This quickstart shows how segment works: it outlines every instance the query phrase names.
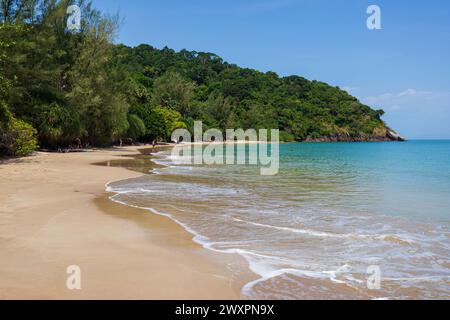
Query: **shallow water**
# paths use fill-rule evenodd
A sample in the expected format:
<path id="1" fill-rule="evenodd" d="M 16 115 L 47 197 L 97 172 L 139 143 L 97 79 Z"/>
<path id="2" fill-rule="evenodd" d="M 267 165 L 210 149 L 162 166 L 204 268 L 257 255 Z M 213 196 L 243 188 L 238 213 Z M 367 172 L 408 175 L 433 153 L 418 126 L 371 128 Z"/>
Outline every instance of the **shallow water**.
<path id="1" fill-rule="evenodd" d="M 405 143 L 338 143 L 280 144 L 280 170 L 277 176 L 261 176 L 258 166 L 242 165 L 190 165 L 171 158 L 169 151 L 160 153 L 156 161 L 168 167 L 154 170 L 155 174 L 110 184 L 108 188 L 116 193 L 114 200 L 149 209 L 154 213 L 168 215 L 196 235 L 195 240 L 209 249 L 240 254 L 246 258 L 250 268 L 262 278 L 243 286 L 243 297 L 259 299 L 277 299 L 342 298 L 346 299 L 389 298 L 394 299 L 450 298 L 449 222 L 450 218 L 450 141 L 414 141 Z M 371 280 L 370 266 L 380 268 L 380 289 L 368 289 L 367 280 Z"/>

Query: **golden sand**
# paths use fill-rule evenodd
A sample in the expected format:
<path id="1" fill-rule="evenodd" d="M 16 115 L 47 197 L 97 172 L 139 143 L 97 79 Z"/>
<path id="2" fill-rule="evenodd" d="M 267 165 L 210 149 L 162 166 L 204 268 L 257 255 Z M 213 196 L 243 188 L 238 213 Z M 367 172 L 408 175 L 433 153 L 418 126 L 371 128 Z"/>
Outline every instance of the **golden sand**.
<path id="1" fill-rule="evenodd" d="M 253 276 L 246 269 L 244 260 L 236 255 L 217 254 L 204 249 L 192 241 L 192 235 L 168 218 L 151 214 L 147 211 L 128 207 L 109 201 L 104 185 L 110 181 L 136 177 L 142 174 L 119 167 L 94 166 L 93 163 L 111 160 L 124 160 L 123 154 L 138 154 L 138 149 L 131 147 L 88 152 L 60 154 L 40 153 L 31 157 L 0 163 L 0 299 L 239 299 L 241 286 Z M 81 269 L 81 290 L 69 290 L 66 285 L 67 269 L 71 265 L 78 265 Z M 242 267 L 242 272 L 230 271 L 230 265 Z"/>

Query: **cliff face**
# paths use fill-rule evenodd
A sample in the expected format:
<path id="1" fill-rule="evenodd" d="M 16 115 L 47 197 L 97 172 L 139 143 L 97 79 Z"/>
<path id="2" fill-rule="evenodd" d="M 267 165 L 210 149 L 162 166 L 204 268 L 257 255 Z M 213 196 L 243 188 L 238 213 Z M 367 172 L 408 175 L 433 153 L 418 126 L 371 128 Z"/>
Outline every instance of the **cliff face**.
<path id="1" fill-rule="evenodd" d="M 403 142 L 407 139 L 397 133 L 396 131 L 392 130 L 388 130 L 387 137 L 392 141 L 399 141 Z"/>

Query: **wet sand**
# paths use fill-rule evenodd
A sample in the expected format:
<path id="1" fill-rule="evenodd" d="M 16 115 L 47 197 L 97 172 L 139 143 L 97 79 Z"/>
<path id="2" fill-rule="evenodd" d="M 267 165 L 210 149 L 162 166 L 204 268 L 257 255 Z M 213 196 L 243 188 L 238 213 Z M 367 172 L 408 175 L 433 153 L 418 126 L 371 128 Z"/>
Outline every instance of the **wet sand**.
<path id="1" fill-rule="evenodd" d="M 61 154 L 40 153 L 28 158 L 0 162 L 0 299 L 241 299 L 240 290 L 245 283 L 256 278 L 246 269 L 246 263 L 239 255 L 219 254 L 206 250 L 192 241 L 192 235 L 168 218 L 151 214 L 146 211 L 121 205 L 110 201 L 104 187 L 107 182 L 137 177 L 150 168 L 141 165 L 131 158 L 122 155 L 136 155 L 139 163 L 148 163 L 134 147 L 89 152 Z M 66 284 L 68 275 L 66 271 L 69 265 L 78 265 L 81 269 L 81 290 L 68 290 Z M 111 161 L 109 167 L 91 165 L 97 162 Z"/>

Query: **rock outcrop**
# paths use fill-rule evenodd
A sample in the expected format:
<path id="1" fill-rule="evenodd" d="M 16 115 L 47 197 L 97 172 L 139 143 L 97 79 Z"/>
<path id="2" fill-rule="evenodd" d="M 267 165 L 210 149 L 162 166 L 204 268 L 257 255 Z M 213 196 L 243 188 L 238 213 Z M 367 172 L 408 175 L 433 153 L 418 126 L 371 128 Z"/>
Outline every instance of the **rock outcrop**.
<path id="1" fill-rule="evenodd" d="M 397 131 L 392 130 L 388 130 L 387 135 L 392 141 L 405 141 L 407 140 L 396 132 Z"/>
<path id="2" fill-rule="evenodd" d="M 353 135 L 338 134 L 334 135 L 324 136 L 316 138 L 309 137 L 304 140 L 304 142 L 386 142 L 395 141 L 402 142 L 407 140 L 392 129 L 386 131 L 386 135 L 376 135 L 372 134 L 372 135 L 367 134 Z"/>

